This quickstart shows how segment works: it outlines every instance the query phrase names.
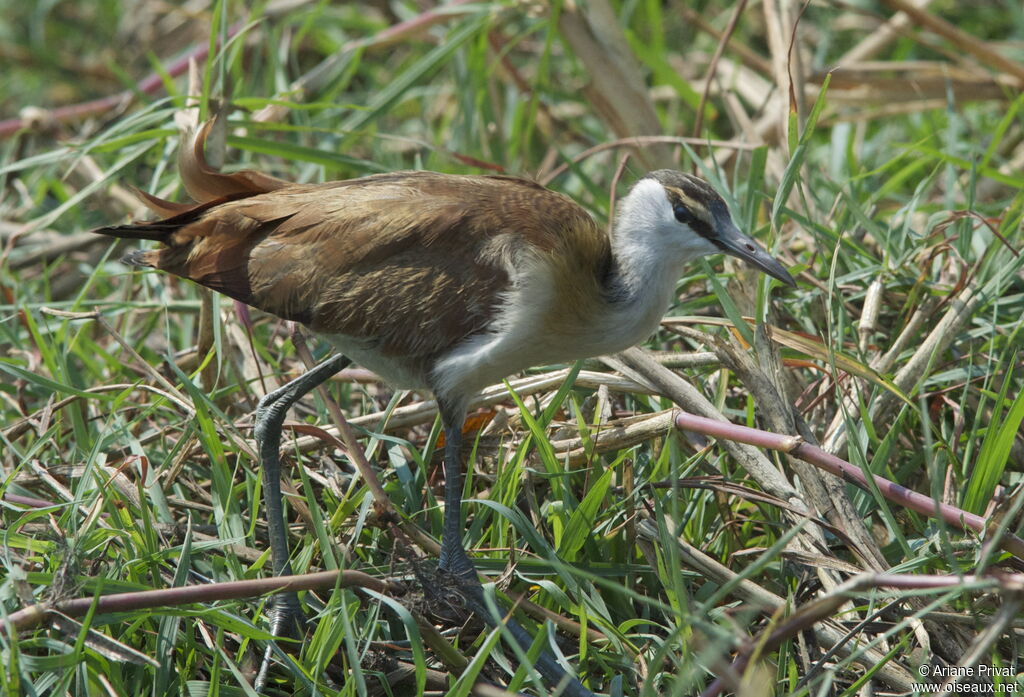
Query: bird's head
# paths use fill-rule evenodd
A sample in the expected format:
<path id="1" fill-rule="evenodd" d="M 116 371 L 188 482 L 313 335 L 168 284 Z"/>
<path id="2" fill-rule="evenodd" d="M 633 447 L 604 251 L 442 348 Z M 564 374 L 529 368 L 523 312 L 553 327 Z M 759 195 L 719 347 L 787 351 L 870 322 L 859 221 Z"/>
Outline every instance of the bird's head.
<path id="1" fill-rule="evenodd" d="M 754 239 L 740 231 L 733 222 L 725 201 L 708 183 L 697 177 L 673 170 L 657 170 L 650 173 L 637 182 L 620 204 L 617 223 L 617 235 L 626 234 L 652 235 L 654 239 L 646 240 L 668 254 L 674 252 L 684 260 L 719 253 L 729 254 L 742 260 L 788 285 L 795 286 L 795 281 L 782 264 L 774 258 Z"/>

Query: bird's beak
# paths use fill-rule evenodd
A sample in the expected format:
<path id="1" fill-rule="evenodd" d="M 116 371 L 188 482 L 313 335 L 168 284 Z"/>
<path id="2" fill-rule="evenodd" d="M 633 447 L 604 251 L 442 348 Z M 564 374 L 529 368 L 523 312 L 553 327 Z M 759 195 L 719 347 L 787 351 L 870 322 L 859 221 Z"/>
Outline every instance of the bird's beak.
<path id="1" fill-rule="evenodd" d="M 752 238 L 740 231 L 731 220 L 718 223 L 714 243 L 725 253 L 736 257 L 790 286 L 796 287 L 796 282 L 783 265 L 769 254 L 761 245 Z"/>

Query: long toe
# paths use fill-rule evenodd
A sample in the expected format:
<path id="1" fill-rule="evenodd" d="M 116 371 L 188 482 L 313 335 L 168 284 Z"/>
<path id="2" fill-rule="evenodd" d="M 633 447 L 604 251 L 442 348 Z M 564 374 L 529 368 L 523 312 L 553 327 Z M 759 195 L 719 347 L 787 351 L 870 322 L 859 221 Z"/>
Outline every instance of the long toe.
<path id="1" fill-rule="evenodd" d="M 534 639 L 521 625 L 510 616 L 505 615 L 501 607 L 491 607 L 484 596 L 484 589 L 474 572 L 470 578 L 462 577 L 458 579 L 460 584 L 459 593 L 468 609 L 474 612 L 492 627 L 502 624 L 507 632 L 523 652 L 529 651 L 532 646 Z M 552 693 L 565 697 L 596 697 L 576 677 L 565 671 L 548 650 L 544 649 L 535 659 L 533 666 L 544 679 Z"/>

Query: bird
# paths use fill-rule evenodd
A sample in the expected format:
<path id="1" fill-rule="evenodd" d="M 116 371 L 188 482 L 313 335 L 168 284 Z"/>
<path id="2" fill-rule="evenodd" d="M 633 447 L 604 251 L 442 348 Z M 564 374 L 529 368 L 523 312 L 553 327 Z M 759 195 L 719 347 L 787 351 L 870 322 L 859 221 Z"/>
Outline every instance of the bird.
<path id="1" fill-rule="evenodd" d="M 397 171 L 322 183 L 295 183 L 247 169 L 227 175 L 208 165 L 203 148 L 213 122 L 208 121 L 179 152 L 179 175 L 195 203 L 174 203 L 140 192 L 159 220 L 103 227 L 94 232 L 118 238 L 156 241 L 160 248 L 129 252 L 124 262 L 180 276 L 277 317 L 302 324 L 334 346 L 337 354 L 259 401 L 253 426 L 262 468 L 274 574 L 291 575 L 279 482 L 279 446 L 285 412 L 301 397 L 352 362 L 374 371 L 393 387 L 431 391 L 436 400 L 444 430 L 444 506 L 439 569 L 467 587 L 472 609 L 486 614 L 475 569 L 462 543 L 462 428 L 470 400 L 480 389 L 533 366 L 568 362 L 621 351 L 645 340 L 654 332 L 674 298 L 678 277 L 697 258 L 724 252 L 790 286 L 797 285 L 785 267 L 735 224 L 724 199 L 706 180 L 676 170 L 658 169 L 639 178 L 619 203 L 611 229 L 604 228 L 576 201 L 527 178 L 502 175 L 462 175 L 423 171 Z M 565 685 L 566 694 L 591 694 L 549 658 L 538 668 L 547 680 Z M 301 614 L 296 597 L 283 595 L 276 613 L 275 634 Z M 528 649 L 531 637 L 515 624 L 514 638 Z"/>

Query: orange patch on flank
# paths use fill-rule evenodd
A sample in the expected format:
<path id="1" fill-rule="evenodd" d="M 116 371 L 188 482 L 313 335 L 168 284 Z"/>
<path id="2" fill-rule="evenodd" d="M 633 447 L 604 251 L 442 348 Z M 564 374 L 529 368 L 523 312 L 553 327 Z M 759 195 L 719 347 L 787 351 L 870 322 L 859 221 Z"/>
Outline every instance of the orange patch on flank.
<path id="1" fill-rule="evenodd" d="M 468 416 L 464 422 L 461 431 L 463 435 L 475 434 L 480 431 L 485 427 L 493 420 L 497 413 L 495 410 L 488 410 L 473 413 Z M 442 449 L 445 444 L 445 437 L 443 432 L 438 436 L 437 447 Z"/>

